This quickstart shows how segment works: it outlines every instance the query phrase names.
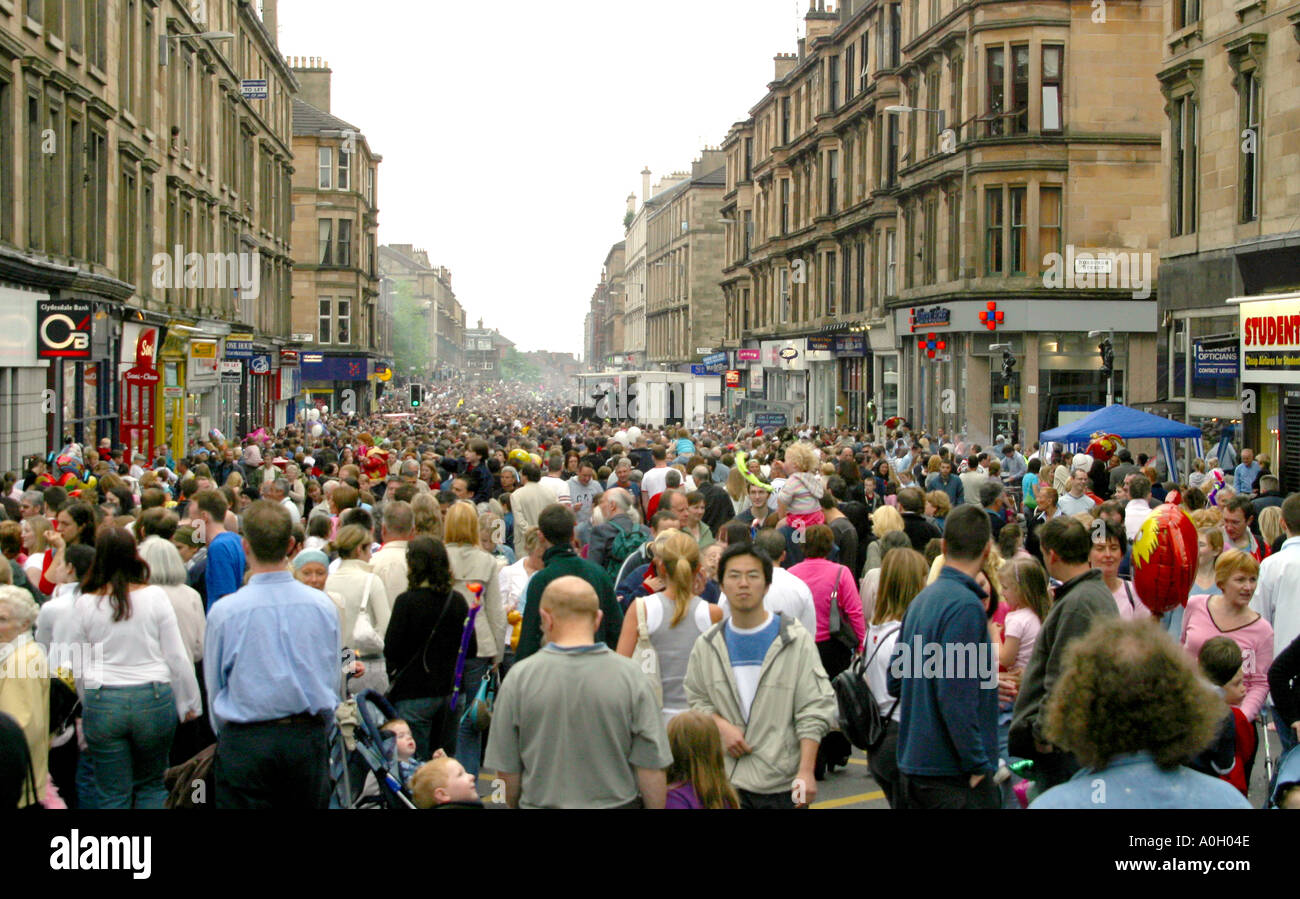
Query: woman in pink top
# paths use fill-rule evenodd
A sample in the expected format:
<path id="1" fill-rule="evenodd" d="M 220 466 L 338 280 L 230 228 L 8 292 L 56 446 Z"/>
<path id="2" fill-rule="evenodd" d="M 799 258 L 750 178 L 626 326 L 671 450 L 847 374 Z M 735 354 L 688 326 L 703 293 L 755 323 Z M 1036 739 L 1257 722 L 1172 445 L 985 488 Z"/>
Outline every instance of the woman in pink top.
<path id="1" fill-rule="evenodd" d="M 1181 642 L 1193 659 L 1197 659 L 1202 647 L 1210 638 L 1223 635 L 1232 638 L 1242 650 L 1246 697 L 1239 707 L 1247 719 L 1253 721 L 1261 708 L 1269 691 L 1267 675 L 1272 662 L 1274 635 L 1269 623 L 1248 607 L 1257 583 L 1259 564 L 1250 554 L 1231 549 L 1221 555 L 1215 565 L 1216 582 L 1222 591 L 1222 595 L 1189 597 L 1183 621 Z"/>
<path id="2" fill-rule="evenodd" d="M 1124 620 L 1149 619 L 1152 615 L 1139 598 L 1131 583 L 1119 577 L 1118 569 L 1127 551 L 1127 539 L 1123 527 L 1109 520 L 1097 519 L 1093 531 L 1093 547 L 1090 554 L 1090 566 L 1101 571 L 1107 588 L 1115 598 L 1119 616 Z M 1103 526 L 1096 523 L 1103 522 Z"/>
<path id="3" fill-rule="evenodd" d="M 812 594 L 817 623 L 814 637 L 820 658 L 828 676 L 832 679 L 847 668 L 855 651 L 860 651 L 866 632 L 860 596 L 851 569 L 827 559 L 834 544 L 833 530 L 827 525 L 813 525 L 804 530 L 805 560 L 788 570 L 808 586 Z M 816 776 L 820 778 L 825 770 L 847 765 L 851 750 L 850 744 L 840 731 L 832 731 L 822 740 L 815 769 Z M 850 623 L 854 636 L 854 646 L 850 647 L 830 632 L 830 614 L 832 593 L 842 619 Z"/>

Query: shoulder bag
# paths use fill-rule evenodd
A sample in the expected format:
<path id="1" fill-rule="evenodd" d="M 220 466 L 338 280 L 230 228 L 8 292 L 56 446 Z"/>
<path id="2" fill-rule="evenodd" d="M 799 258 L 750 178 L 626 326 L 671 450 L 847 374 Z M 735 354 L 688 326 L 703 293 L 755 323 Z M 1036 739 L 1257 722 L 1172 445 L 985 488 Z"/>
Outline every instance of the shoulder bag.
<path id="1" fill-rule="evenodd" d="M 371 572 L 367 577 L 360 607 L 354 625 L 352 636 L 352 647 L 360 657 L 375 656 L 382 655 L 384 648 L 384 638 L 375 628 L 368 614 L 368 603 L 372 586 L 377 576 Z"/>

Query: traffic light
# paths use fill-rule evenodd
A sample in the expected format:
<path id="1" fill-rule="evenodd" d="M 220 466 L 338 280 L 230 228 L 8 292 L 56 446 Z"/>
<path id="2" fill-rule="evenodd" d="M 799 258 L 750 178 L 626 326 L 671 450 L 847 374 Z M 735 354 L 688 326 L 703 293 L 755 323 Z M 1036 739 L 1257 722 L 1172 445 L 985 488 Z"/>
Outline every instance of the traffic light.
<path id="1" fill-rule="evenodd" d="M 1114 360 L 1113 347 L 1110 339 L 1106 337 L 1098 346 L 1099 351 L 1102 364 L 1101 369 L 1102 375 L 1108 378 L 1113 376 Z"/>
<path id="2" fill-rule="evenodd" d="M 411 408 L 417 408 L 421 406 L 422 400 L 422 385 L 415 383 L 411 383 L 409 390 L 409 400 Z"/>
<path id="3" fill-rule="evenodd" d="M 1014 356 L 1009 350 L 1003 349 L 1002 377 L 1006 381 L 1010 381 L 1016 361 Z"/>

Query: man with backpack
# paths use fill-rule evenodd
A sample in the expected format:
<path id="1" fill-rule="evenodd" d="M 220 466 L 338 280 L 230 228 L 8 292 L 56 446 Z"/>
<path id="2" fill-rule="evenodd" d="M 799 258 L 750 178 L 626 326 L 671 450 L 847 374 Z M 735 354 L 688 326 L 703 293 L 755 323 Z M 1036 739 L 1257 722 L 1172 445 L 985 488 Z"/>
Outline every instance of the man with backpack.
<path id="1" fill-rule="evenodd" d="M 596 590 L 602 615 L 596 629 L 595 638 L 615 649 L 622 628 L 623 612 L 616 599 L 611 579 L 602 568 L 578 556 L 574 544 L 576 519 L 571 509 L 556 503 L 545 508 L 539 517 L 540 538 L 546 547 L 543 557 L 544 568 L 533 575 L 528 584 L 524 612 L 516 654 L 516 663 L 540 650 L 543 645 L 542 622 L 539 610 L 542 593 L 551 582 L 566 575 L 574 575 L 588 582 Z"/>
<path id="2" fill-rule="evenodd" d="M 644 527 L 634 523 L 629 513 L 632 502 L 632 496 L 623 489 L 615 487 L 606 490 L 602 497 L 600 506 L 605 522 L 594 529 L 591 536 L 588 560 L 603 569 L 613 582 L 627 556 L 639 549 L 650 536 Z"/>

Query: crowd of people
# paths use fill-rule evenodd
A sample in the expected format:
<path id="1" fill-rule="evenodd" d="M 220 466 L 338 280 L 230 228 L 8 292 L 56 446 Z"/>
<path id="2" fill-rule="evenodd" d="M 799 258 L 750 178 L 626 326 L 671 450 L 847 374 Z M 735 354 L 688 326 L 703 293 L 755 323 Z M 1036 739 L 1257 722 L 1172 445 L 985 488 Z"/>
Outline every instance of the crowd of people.
<path id="1" fill-rule="evenodd" d="M 444 384 L 416 411 L 387 409 L 367 418 L 319 416 L 233 442 L 214 432 L 179 459 L 162 446 L 153 458 L 70 442 L 0 482 L 0 746 L 0 806 L 155 809 L 176 804 L 168 772 L 208 769 L 215 808 L 322 807 L 341 804 L 331 752 L 350 698 L 380 693 L 394 711 L 382 728 L 400 790 L 419 808 L 509 807 L 792 808 L 815 804 L 821 783 L 853 754 L 839 683 L 859 676 L 882 720 L 867 750 L 869 769 L 892 807 L 1246 807 L 1259 738 L 1273 728 L 1287 751 L 1300 735 L 1300 493 L 1284 497 L 1267 458 L 1245 450 L 1229 472 L 1207 458 L 1175 484 L 1163 459 L 1117 450 L 1071 454 L 1063 446 L 975 445 L 956 435 L 798 427 L 771 433 L 713 416 L 686 428 L 572 420 L 556 395 L 516 385 L 472 393 Z M 1173 611 L 1155 616 L 1134 585 L 1133 542 L 1162 503 L 1183 509 L 1200 538 L 1190 589 Z M 1288 755 L 1268 796 L 1269 803 L 1300 808 L 1300 780 Z"/>

